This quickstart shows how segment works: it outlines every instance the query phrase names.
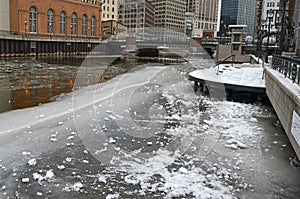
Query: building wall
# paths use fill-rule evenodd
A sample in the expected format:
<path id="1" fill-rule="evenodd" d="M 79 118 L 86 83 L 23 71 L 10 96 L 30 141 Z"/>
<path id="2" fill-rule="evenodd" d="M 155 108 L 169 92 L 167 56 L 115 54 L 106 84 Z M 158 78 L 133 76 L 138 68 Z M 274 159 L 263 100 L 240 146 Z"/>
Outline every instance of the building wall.
<path id="1" fill-rule="evenodd" d="M 0 9 L 0 31 L 9 31 L 10 29 L 9 25 L 10 21 L 9 14 L 9 1 L 5 0 L 0 0 L 0 6 L 1 4 Z"/>
<path id="2" fill-rule="evenodd" d="M 72 35 L 73 39 L 77 37 L 85 37 L 90 36 L 91 18 L 94 15 L 96 19 L 96 24 L 95 37 L 99 37 L 101 34 L 101 21 L 100 4 L 92 4 L 96 1 L 68 0 L 70 1 L 63 0 L 59 1 L 55 0 L 49 0 L 45 1 L 41 0 L 30 1 L 26 0 L 10 0 L 10 9 L 11 13 L 10 18 L 10 27 L 11 31 L 24 33 L 28 36 L 43 37 L 49 37 L 50 33 L 48 33 L 47 24 L 47 11 L 51 8 L 54 12 L 54 20 L 52 37 L 69 37 L 71 33 L 71 16 L 74 11 L 77 15 L 77 35 Z M 30 33 L 29 28 L 29 10 L 32 6 L 36 7 L 37 11 L 37 33 Z M 66 34 L 62 35 L 60 33 L 60 12 L 65 10 L 66 16 Z M 82 18 L 83 14 L 87 14 L 87 36 L 82 36 Z"/>
<path id="3" fill-rule="evenodd" d="M 118 20 L 118 0 L 102 0 L 102 19 L 103 21 L 114 20 Z"/>

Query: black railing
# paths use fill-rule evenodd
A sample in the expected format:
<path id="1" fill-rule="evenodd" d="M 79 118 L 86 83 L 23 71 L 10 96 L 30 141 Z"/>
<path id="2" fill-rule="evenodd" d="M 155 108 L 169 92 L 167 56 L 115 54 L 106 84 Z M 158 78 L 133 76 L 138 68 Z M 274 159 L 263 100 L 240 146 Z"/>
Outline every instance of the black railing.
<path id="1" fill-rule="evenodd" d="M 236 53 L 230 55 L 229 56 L 222 60 L 217 62 L 215 66 L 214 67 L 218 66 L 217 67 L 217 74 L 216 72 L 217 76 L 219 72 L 219 65 L 225 63 L 228 59 L 232 58 L 232 64 L 233 64 L 235 59 Z"/>
<path id="2" fill-rule="evenodd" d="M 299 59 L 295 59 L 290 57 L 286 57 L 277 55 L 273 55 L 273 57 L 272 68 L 284 74 L 285 78 L 288 78 L 292 80 L 294 84 L 295 83 L 296 83 L 300 85 L 300 61 Z"/>

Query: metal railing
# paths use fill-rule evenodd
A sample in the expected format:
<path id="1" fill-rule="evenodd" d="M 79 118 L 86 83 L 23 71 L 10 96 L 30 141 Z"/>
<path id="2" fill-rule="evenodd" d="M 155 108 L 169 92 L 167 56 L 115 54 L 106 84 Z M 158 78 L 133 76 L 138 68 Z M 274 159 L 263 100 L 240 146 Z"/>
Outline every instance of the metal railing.
<path id="1" fill-rule="evenodd" d="M 229 56 L 222 60 L 217 62 L 215 66 L 213 67 L 217 67 L 217 71 L 216 73 L 218 76 L 219 70 L 219 65 L 224 63 L 231 58 L 232 58 L 232 64 L 233 64 L 235 59 L 236 53 L 230 55 Z"/>
<path id="2" fill-rule="evenodd" d="M 278 71 L 283 74 L 284 74 L 285 78 L 288 78 L 292 80 L 294 84 L 295 83 L 298 83 L 296 84 L 300 85 L 300 60 L 294 58 L 277 55 L 273 55 L 273 57 L 272 68 Z"/>

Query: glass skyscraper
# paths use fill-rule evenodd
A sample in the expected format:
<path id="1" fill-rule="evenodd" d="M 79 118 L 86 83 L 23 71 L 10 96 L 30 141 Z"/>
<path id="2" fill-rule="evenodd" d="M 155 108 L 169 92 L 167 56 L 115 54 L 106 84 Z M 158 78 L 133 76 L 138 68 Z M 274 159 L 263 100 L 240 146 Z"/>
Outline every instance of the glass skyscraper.
<path id="1" fill-rule="evenodd" d="M 246 35 L 254 36 L 253 35 L 254 31 L 254 27 L 255 9 L 256 1 L 254 0 L 222 0 L 221 9 L 220 30 L 220 34 L 222 35 L 226 35 L 226 34 L 229 30 L 228 26 L 231 25 L 247 25 L 246 31 Z"/>

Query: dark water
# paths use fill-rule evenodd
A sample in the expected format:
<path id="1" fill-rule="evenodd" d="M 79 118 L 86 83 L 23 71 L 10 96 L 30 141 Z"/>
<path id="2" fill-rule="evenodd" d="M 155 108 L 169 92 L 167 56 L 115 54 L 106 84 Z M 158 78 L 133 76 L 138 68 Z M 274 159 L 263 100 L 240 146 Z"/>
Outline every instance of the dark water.
<path id="1" fill-rule="evenodd" d="M 0 113 L 11 110 L 26 108 L 53 101 L 79 87 L 80 87 L 101 82 L 111 78 L 123 72 L 126 72 L 126 67 L 131 68 L 131 65 L 125 64 L 113 65 L 120 62 L 117 57 L 93 57 L 77 56 L 75 57 L 48 57 L 36 59 L 34 58 L 18 58 L 0 59 Z"/>

